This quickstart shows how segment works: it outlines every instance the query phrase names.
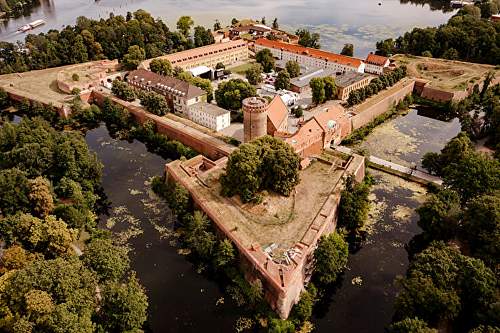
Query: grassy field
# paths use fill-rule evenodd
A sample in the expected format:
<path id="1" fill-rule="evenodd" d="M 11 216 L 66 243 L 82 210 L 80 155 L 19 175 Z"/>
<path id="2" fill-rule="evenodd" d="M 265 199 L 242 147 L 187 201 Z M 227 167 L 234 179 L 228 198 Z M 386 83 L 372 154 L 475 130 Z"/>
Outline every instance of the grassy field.
<path id="1" fill-rule="evenodd" d="M 423 79 L 431 81 L 431 86 L 446 91 L 463 91 L 469 86 L 482 82 L 484 78 L 489 71 L 494 71 L 499 78 L 500 70 L 495 68 L 494 66 L 441 59 L 402 55 L 395 55 L 392 59 L 396 60 L 397 64 L 407 66 L 409 76 Z"/>
<path id="2" fill-rule="evenodd" d="M 242 64 L 235 67 L 229 68 L 227 69 L 231 70 L 231 72 L 242 75 L 245 75 L 246 71 L 252 66 L 254 62 L 250 62 L 248 63 Z"/>

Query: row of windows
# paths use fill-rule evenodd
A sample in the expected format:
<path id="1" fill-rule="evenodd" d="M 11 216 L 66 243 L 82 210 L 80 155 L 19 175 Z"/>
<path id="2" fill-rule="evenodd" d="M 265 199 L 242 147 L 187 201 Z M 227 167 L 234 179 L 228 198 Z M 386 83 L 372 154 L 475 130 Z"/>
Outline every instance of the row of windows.
<path id="1" fill-rule="evenodd" d="M 195 59 L 202 58 L 212 55 L 217 54 L 224 52 L 227 52 L 234 53 L 233 49 L 242 48 L 242 47 L 246 48 L 246 45 L 243 46 L 239 45 L 241 46 L 236 46 L 213 52 L 206 53 L 198 55 L 195 55 L 190 57 L 184 58 L 180 60 L 172 61 L 172 64 L 176 64 L 184 62 Z"/>

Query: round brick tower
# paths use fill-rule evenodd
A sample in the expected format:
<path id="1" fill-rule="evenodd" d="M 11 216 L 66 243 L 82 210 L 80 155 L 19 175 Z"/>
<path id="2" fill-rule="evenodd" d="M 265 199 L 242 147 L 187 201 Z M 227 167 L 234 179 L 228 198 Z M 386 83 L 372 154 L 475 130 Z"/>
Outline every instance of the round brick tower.
<path id="1" fill-rule="evenodd" d="M 243 100 L 242 105 L 244 117 L 244 141 L 245 143 L 253 141 L 251 140 L 267 135 L 267 111 L 268 103 L 266 99 L 259 97 L 251 97 Z"/>

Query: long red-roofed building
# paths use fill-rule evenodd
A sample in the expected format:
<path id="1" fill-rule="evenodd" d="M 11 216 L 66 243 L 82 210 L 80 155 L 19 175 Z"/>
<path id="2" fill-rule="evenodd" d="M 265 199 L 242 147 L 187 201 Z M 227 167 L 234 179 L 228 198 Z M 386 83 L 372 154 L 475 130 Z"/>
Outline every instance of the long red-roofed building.
<path id="1" fill-rule="evenodd" d="M 365 69 L 365 64 L 362 60 L 317 49 L 304 47 L 299 45 L 291 44 L 262 38 L 255 41 L 255 51 L 258 52 L 264 49 L 269 49 L 275 58 L 283 61 L 287 61 L 291 60 L 296 61 L 301 65 L 311 67 L 330 69 L 335 71 L 338 73 L 344 73 L 349 71 L 353 71 L 363 73 Z"/>

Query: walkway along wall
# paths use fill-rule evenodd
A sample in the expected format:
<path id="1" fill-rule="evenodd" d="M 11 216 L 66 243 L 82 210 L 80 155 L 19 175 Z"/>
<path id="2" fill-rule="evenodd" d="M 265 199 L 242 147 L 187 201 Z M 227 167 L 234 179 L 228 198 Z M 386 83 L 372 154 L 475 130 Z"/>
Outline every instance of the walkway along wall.
<path id="1" fill-rule="evenodd" d="M 415 85 L 415 81 L 411 79 L 403 79 L 403 80 L 383 93 L 382 91 L 383 96 L 377 95 L 358 106 L 354 111 L 357 114 L 351 118 L 352 129 L 355 130 L 366 125 L 371 122 L 377 117 L 385 113 L 394 105 L 398 103 L 406 97 L 407 95 L 412 94 Z"/>
<path id="2" fill-rule="evenodd" d="M 200 131 L 196 129 L 170 119 L 152 114 L 146 111 L 141 107 L 132 104 L 115 97 L 101 90 L 94 90 L 91 96 L 91 100 L 102 108 L 105 99 L 108 98 L 114 103 L 121 106 L 130 112 L 134 117 L 138 123 L 142 124 L 148 120 L 153 121 L 156 125 L 158 132 L 165 135 L 172 140 L 176 140 L 204 155 L 214 160 L 230 155 L 235 147 Z"/>

